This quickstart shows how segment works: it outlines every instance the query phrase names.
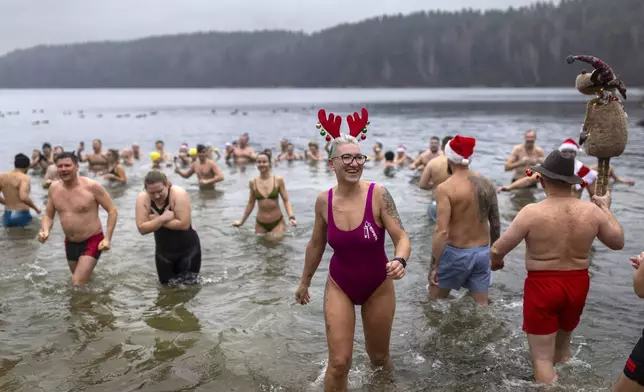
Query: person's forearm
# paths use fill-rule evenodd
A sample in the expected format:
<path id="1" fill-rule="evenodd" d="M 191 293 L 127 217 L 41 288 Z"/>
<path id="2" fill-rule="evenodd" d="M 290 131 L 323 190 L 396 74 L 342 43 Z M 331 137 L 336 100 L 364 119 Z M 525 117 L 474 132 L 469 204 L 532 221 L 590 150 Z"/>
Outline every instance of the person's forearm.
<path id="1" fill-rule="evenodd" d="M 633 279 L 633 288 L 636 295 L 641 298 L 644 298 L 644 265 L 642 266 L 641 266 L 635 271 Z"/>
<path id="2" fill-rule="evenodd" d="M 191 171 L 187 173 L 182 172 L 181 170 L 177 168 L 175 171 L 175 173 L 179 174 L 182 177 L 187 179 L 187 178 L 191 177 L 193 173 Z"/>
<path id="3" fill-rule="evenodd" d="M 50 232 L 53 226 L 53 219 L 47 215 L 45 214 L 42 218 L 41 223 L 41 227 L 42 231 L 49 232 Z"/>
<path id="4" fill-rule="evenodd" d="M 244 212 L 244 215 L 241 221 L 242 226 L 243 225 L 250 215 L 252 211 L 254 208 L 254 203 L 250 204 L 251 203 L 247 204 L 246 208 Z"/>
<path id="5" fill-rule="evenodd" d="M 173 230 L 188 230 L 190 227 L 190 223 L 189 221 L 185 221 L 185 222 L 175 218 L 164 224 L 163 227 Z"/>
<path id="6" fill-rule="evenodd" d="M 113 209 L 108 212 L 107 222 L 107 226 L 105 238 L 109 241 L 111 241 L 114 232 L 118 217 L 118 210 L 114 207 Z"/>
<path id="7" fill-rule="evenodd" d="M 492 263 L 492 264 L 496 264 L 501 263 L 504 259 L 507 253 L 502 251 L 496 246 L 496 242 L 494 242 L 491 247 L 490 250 L 490 259 Z"/>
<path id="8" fill-rule="evenodd" d="M 313 277 L 320 263 L 325 249 L 325 245 L 319 244 L 315 244 L 312 242 L 308 242 L 305 253 L 305 262 L 303 271 L 301 279 L 301 284 L 309 286 Z"/>
<path id="9" fill-rule="evenodd" d="M 143 223 L 139 226 L 138 227 L 139 232 L 143 235 L 145 235 L 156 231 L 163 226 L 165 222 L 162 220 L 160 216 L 157 216 L 157 217 L 153 219 Z"/>
<path id="10" fill-rule="evenodd" d="M 27 196 L 23 198 L 20 200 L 26 205 L 32 209 L 36 211 L 39 211 L 39 208 L 37 207 L 29 196 Z"/>
<path id="11" fill-rule="evenodd" d="M 440 258 L 444 251 L 445 246 L 447 242 L 447 233 L 443 232 L 443 233 L 436 231 L 432 239 L 432 263 L 431 267 L 436 268 L 440 262 Z"/>
<path id="12" fill-rule="evenodd" d="M 287 213 L 289 218 L 293 216 L 295 216 L 294 215 L 291 203 L 290 204 L 290 200 L 285 203 L 285 209 Z"/>
<path id="13" fill-rule="evenodd" d="M 4 205 L 5 203 L 5 201 L 3 197 L 1 195 L 0 198 L 0 204 Z"/>
<path id="14" fill-rule="evenodd" d="M 394 244 L 395 249 L 394 256 L 395 257 L 403 258 L 406 262 L 409 258 L 411 253 L 411 243 L 408 236 L 405 232 Z"/>

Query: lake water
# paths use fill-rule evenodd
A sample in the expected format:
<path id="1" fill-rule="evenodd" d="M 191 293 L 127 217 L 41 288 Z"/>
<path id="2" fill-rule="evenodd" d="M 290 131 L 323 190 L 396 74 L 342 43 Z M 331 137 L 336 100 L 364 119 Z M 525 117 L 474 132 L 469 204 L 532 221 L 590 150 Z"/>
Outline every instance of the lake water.
<path id="1" fill-rule="evenodd" d="M 314 199 L 319 192 L 333 186 L 336 178 L 322 164 L 313 167 L 303 163 L 277 166 L 274 172 L 284 176 L 298 222 L 280 245 L 268 245 L 253 234 L 252 219 L 241 229 L 231 228 L 231 221 L 241 218 L 248 193 L 247 182 L 257 171 L 252 165 L 245 172 L 223 166 L 226 178 L 215 193 L 198 192 L 195 179 L 183 180 L 171 174 L 172 181 L 189 189 L 193 207 L 193 220 L 203 247 L 202 286 L 190 289 L 166 289 L 157 284 L 152 236 L 139 236 L 134 223 L 134 201 L 149 165 L 146 153 L 141 165 L 128 169 L 129 183 L 126 189 L 109 189 L 120 212 L 111 252 L 102 255 L 87 291 L 72 290 L 63 247 L 63 236 L 57 221 L 47 245 L 37 243 L 39 218 L 30 230 L 0 230 L 0 391 L 320 391 L 327 353 L 321 300 L 331 252 L 327 250 L 312 284 L 310 306 L 295 305 L 294 294 L 302 270 L 305 247 L 312 231 Z M 15 152 L 29 154 L 45 141 L 74 149 L 79 142 L 101 137 L 106 148 L 121 148 L 138 141 L 145 153 L 152 150 L 155 139 L 165 139 L 167 150 L 176 153 L 181 143 L 213 143 L 219 147 L 248 131 L 253 147 L 277 149 L 280 137 L 289 137 L 300 151 L 313 139 L 324 142 L 315 128 L 318 107 L 342 113 L 368 105 L 371 123 L 365 150 L 379 139 L 388 151 L 403 143 L 414 153 L 426 148 L 430 137 L 459 133 L 478 138 L 473 167 L 500 184 L 509 182 L 510 174 L 503 172 L 504 160 L 528 127 L 538 129 L 538 143 L 549 152 L 568 137 L 577 137 L 584 114 L 584 98 L 571 89 L 293 90 L 0 90 L 0 112 L 20 111 L 20 115 L 0 117 L 0 169 L 10 170 Z M 526 338 L 522 332 L 523 244 L 507 257 L 505 270 L 494 274 L 489 310 L 478 310 L 461 291 L 453 301 L 431 303 L 425 298 L 432 229 L 425 216 L 429 194 L 410 184 L 405 170 L 391 180 L 377 165 L 366 167 L 363 178 L 387 185 L 395 199 L 413 245 L 406 278 L 396 283 L 397 305 L 391 344 L 395 372 L 388 380 L 370 369 L 359 320 L 349 388 L 353 391 L 534 391 Z M 583 319 L 573 338 L 574 360 L 559 368 L 560 382 L 553 391 L 609 391 L 642 330 L 642 302 L 632 293 L 632 270 L 628 258 L 640 252 L 644 171 L 644 157 L 635 147 L 644 141 L 644 129 L 634 126 L 644 115 L 641 91 L 629 90 L 630 140 L 624 156 L 613 160 L 618 174 L 637 180 L 635 187 L 618 185 L 614 190 L 613 210 L 626 229 L 625 250 L 614 253 L 597 242 L 592 258 L 592 285 Z M 543 198 L 541 192 L 499 195 L 504 229 L 524 204 Z M 33 178 L 33 199 L 44 204 L 45 193 Z M 158 111 L 156 115 L 136 119 L 136 114 Z M 388 255 L 394 252 L 387 238 Z M 49 124 L 31 125 L 46 119 Z"/>

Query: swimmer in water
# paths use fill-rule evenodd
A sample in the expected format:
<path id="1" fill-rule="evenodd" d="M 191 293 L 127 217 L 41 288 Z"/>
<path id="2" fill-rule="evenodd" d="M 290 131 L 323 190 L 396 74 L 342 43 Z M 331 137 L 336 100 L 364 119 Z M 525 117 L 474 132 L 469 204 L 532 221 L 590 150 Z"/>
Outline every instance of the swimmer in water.
<path id="1" fill-rule="evenodd" d="M 385 176 L 392 178 L 394 177 L 396 172 L 395 155 L 393 151 L 387 151 L 384 155 L 385 159 L 384 168 L 384 172 Z"/>
<path id="2" fill-rule="evenodd" d="M 379 162 L 385 159 L 384 154 L 382 150 L 384 145 L 380 142 L 376 142 L 373 147 L 373 150 L 374 154 L 368 157 L 369 162 L 370 161 Z"/>
<path id="3" fill-rule="evenodd" d="M 136 143 L 132 144 L 132 152 L 134 160 L 140 160 L 140 156 L 141 154 L 140 149 L 140 145 Z"/>
<path id="4" fill-rule="evenodd" d="M 107 169 L 109 161 L 106 154 L 102 150 L 102 141 L 99 139 L 94 139 L 92 142 L 93 153 L 89 153 L 83 158 L 82 153 L 84 150 L 84 143 L 80 143 L 77 149 L 77 156 L 80 162 L 88 162 L 88 170 L 96 174 L 105 172 Z"/>
<path id="5" fill-rule="evenodd" d="M 41 151 L 34 149 L 32 155 L 32 159 L 31 163 L 30 168 L 34 169 L 41 173 L 45 173 L 49 166 L 53 164 L 52 148 L 50 143 L 44 143 Z"/>
<path id="6" fill-rule="evenodd" d="M 125 170 L 123 165 L 120 164 L 120 155 L 118 149 L 109 149 L 107 154 L 109 162 L 108 167 L 106 172 L 102 174 L 102 178 L 109 181 L 113 183 L 127 184 L 127 179 Z"/>
<path id="7" fill-rule="evenodd" d="M 401 145 L 396 149 L 396 156 L 394 160 L 394 164 L 397 166 L 407 166 L 413 162 L 413 159 L 407 155 L 407 150 L 405 146 Z"/>
<path id="8" fill-rule="evenodd" d="M 315 141 L 310 141 L 308 144 L 308 149 L 305 154 L 305 159 L 311 162 L 315 162 L 317 161 L 324 160 L 324 154 L 319 150 L 319 146 L 317 142 Z"/>
<path id="9" fill-rule="evenodd" d="M 302 155 L 294 152 L 294 146 L 292 143 L 288 143 L 287 149 L 285 153 L 281 153 L 278 157 L 277 160 L 281 162 L 282 161 L 288 161 L 290 162 L 303 159 Z"/>
<path id="10" fill-rule="evenodd" d="M 32 209 L 38 214 L 40 214 L 40 210 L 30 198 L 30 177 L 26 174 L 30 166 L 30 158 L 23 154 L 16 154 L 14 161 L 14 170 L 0 174 L 0 195 L 0 204 L 4 205 L 5 209 L 3 217 L 3 223 L 5 227 L 24 227 L 32 221 L 32 217 L 29 211 Z"/>
<path id="11" fill-rule="evenodd" d="M 54 164 L 49 165 L 45 174 L 42 185 L 44 189 L 48 189 L 53 181 L 59 180 L 57 170 L 57 166 Z M 62 146 L 56 146 L 53 150 L 53 156 L 55 157 L 60 154 L 64 152 Z"/>
<path id="12" fill-rule="evenodd" d="M 256 156 L 256 165 L 260 175 L 250 180 L 249 185 L 250 194 L 242 220 L 232 222 L 234 227 L 239 227 L 244 224 L 253 210 L 256 202 L 258 205 L 258 210 L 255 227 L 255 232 L 259 234 L 265 234 L 269 233 L 275 240 L 283 239 L 286 227 L 279 203 L 279 198 L 281 197 L 289 219 L 289 223 L 292 227 L 296 225 L 296 220 L 293 211 L 286 189 L 283 177 L 272 174 L 270 153 L 266 152 L 262 152 Z"/>
<path id="13" fill-rule="evenodd" d="M 315 220 L 312 236 L 306 248 L 304 268 L 295 296 L 297 302 L 303 305 L 310 303 L 309 286 L 324 254 L 327 243 L 335 250 L 330 263 L 323 302 L 328 346 L 328 364 L 324 380 L 324 390 L 329 391 L 348 391 L 348 375 L 352 360 L 355 324 L 355 306 L 360 304 L 367 353 L 373 366 L 381 366 L 387 371 L 393 367 L 389 350 L 392 324 L 396 305 L 394 282 L 405 275 L 405 267 L 411 251 L 411 244 L 400 218 L 394 200 L 385 187 L 360 180 L 367 157 L 361 151 L 357 137 L 366 124 L 367 111 L 363 108 L 363 119 L 357 123 L 351 123 L 351 135 L 340 134 L 338 125 L 333 139 L 329 164 L 334 169 L 338 185 L 319 194 L 315 204 Z M 385 232 L 392 238 L 395 258 L 389 259 L 385 250 Z M 327 133 L 334 124 L 326 124 Z"/>
<path id="14" fill-rule="evenodd" d="M 185 169 L 191 166 L 193 162 L 193 160 L 189 153 L 189 148 L 188 144 L 184 143 L 180 147 L 178 156 L 174 158 L 175 163 L 175 167 L 178 168 Z"/>
<path id="15" fill-rule="evenodd" d="M 433 159 L 444 154 L 440 149 L 440 139 L 436 136 L 432 136 L 430 140 L 430 145 L 429 149 L 421 153 L 414 161 L 409 167 L 409 168 L 413 170 L 418 169 L 422 171 L 426 165 Z"/>
<path id="16" fill-rule="evenodd" d="M 129 166 L 133 166 L 135 160 L 134 157 L 132 149 L 128 147 L 126 147 L 121 151 L 122 164 L 129 167 Z"/>
<path id="17" fill-rule="evenodd" d="M 201 249 L 199 236 L 192 226 L 190 200 L 186 191 L 180 187 L 171 185 L 165 175 L 161 171 L 154 170 L 147 173 L 144 182 L 145 190 L 137 196 L 135 211 L 137 229 L 143 236 L 154 232 L 155 246 L 155 261 L 159 282 L 163 284 L 197 284 L 201 263 Z"/>
<path id="18" fill-rule="evenodd" d="M 40 243 L 45 243 L 49 237 L 56 213 L 60 215 L 60 223 L 65 236 L 65 251 L 72 277 L 72 285 L 79 286 L 86 284 L 89 280 L 101 254 L 111 248 L 111 242 L 118 216 L 118 212 L 112 200 L 103 187 L 97 182 L 85 177 L 78 176 L 79 166 L 78 157 L 72 152 L 65 152 L 54 157 L 60 180 L 52 183 L 49 189 L 46 210 L 41 223 L 42 227 L 38 237 Z M 104 236 L 98 210 L 99 205 L 107 212 L 107 230 Z"/>
<path id="19" fill-rule="evenodd" d="M 224 177 L 223 173 L 217 164 L 212 160 L 207 157 L 208 151 L 206 146 L 199 144 L 197 147 L 197 160 L 193 163 L 191 165 L 187 172 L 183 172 L 179 167 L 175 167 L 175 172 L 184 178 L 190 178 L 193 174 L 197 175 L 199 182 L 200 189 L 214 189 L 216 183 L 223 181 Z"/>
<path id="20" fill-rule="evenodd" d="M 252 162 L 255 160 L 256 154 L 253 148 L 249 144 L 249 137 L 248 133 L 243 133 L 239 138 L 237 145 L 233 147 L 233 155 L 235 164 L 240 165 L 244 165 Z"/>
<path id="21" fill-rule="evenodd" d="M 173 159 L 172 154 L 169 153 L 164 151 L 164 141 L 162 140 L 157 140 L 155 143 L 155 148 L 160 157 L 160 161 L 159 163 L 160 165 L 164 165 L 167 167 L 171 167 L 173 164 Z"/>

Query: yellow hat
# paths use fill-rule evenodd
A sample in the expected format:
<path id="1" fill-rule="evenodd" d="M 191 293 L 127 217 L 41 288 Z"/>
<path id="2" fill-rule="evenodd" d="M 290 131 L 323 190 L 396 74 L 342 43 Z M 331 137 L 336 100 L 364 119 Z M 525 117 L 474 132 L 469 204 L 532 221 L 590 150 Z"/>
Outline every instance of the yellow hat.
<path id="1" fill-rule="evenodd" d="M 154 162 L 160 159 L 161 159 L 161 154 L 159 152 L 155 151 L 154 151 L 149 154 L 152 161 Z"/>
<path id="2" fill-rule="evenodd" d="M 197 154 L 197 150 L 194 146 L 193 148 L 190 148 L 189 153 L 190 156 L 196 156 Z"/>

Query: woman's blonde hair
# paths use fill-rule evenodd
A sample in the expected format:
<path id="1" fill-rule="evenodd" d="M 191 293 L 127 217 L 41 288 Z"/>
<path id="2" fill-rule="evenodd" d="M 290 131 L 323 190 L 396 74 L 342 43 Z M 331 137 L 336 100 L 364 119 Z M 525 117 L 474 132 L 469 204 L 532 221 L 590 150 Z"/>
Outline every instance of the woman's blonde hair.
<path id="1" fill-rule="evenodd" d="M 358 139 L 350 135 L 346 134 L 342 134 L 337 138 L 333 139 L 331 146 L 329 150 L 329 158 L 331 158 L 337 146 L 348 144 L 353 144 L 358 146 L 360 145 Z"/>

